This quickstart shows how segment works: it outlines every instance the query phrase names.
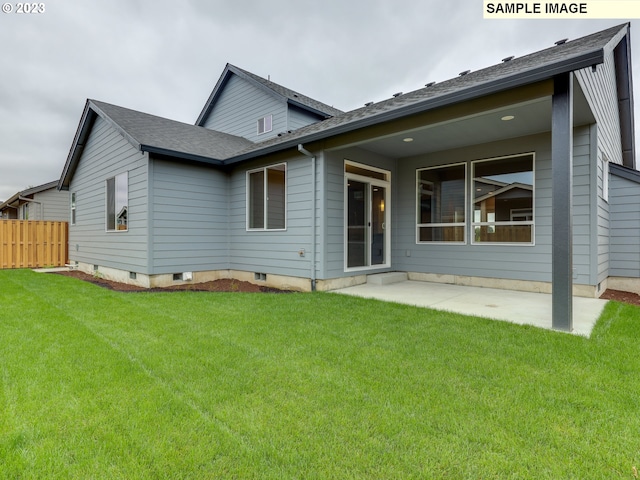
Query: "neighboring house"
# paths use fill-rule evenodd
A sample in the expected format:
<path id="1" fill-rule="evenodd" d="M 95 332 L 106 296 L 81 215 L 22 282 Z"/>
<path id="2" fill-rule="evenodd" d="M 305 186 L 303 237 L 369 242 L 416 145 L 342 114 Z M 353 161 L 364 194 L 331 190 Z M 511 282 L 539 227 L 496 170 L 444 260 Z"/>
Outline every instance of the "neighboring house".
<path id="1" fill-rule="evenodd" d="M 64 221 L 69 221 L 69 193 L 57 190 L 58 180 L 35 187 L 32 187 L 17 193 L 4 202 L 0 204 L 0 219 L 39 220 Z"/>
<path id="2" fill-rule="evenodd" d="M 151 286 L 229 277 L 306 290 L 327 290 L 365 282 L 367 275 L 393 271 L 407 272 L 414 279 L 537 291 L 553 291 L 554 327 L 571 329 L 571 294 L 597 297 L 610 285 L 637 285 L 640 274 L 640 218 L 625 218 L 625 205 L 637 214 L 640 196 L 635 156 L 629 25 L 623 25 L 518 58 L 506 58 L 500 63 L 348 112 L 340 111 L 228 64 L 194 126 L 88 99 L 58 186 L 75 199 L 70 236 L 70 257 L 84 271 L 100 270 L 105 277 Z"/>

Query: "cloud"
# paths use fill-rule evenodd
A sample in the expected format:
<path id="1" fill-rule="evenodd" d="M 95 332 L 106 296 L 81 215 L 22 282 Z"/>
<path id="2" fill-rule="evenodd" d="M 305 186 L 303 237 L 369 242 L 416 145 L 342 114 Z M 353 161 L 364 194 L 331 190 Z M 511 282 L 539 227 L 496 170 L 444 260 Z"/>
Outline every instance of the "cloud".
<path id="1" fill-rule="evenodd" d="M 467 69 L 475 70 L 498 62 L 505 56 L 526 54 L 552 45 L 558 38 L 575 38 L 621 22 L 606 21 L 483 21 L 481 2 L 423 0 L 327 0 L 323 2 L 276 0 L 268 2 L 252 0 L 189 0 L 181 2 L 162 0 L 58 0 L 46 3 L 45 15 L 0 15 L 0 56 L 3 60 L 0 87 L 0 201 L 29 185 L 48 182 L 60 176 L 87 97 L 190 123 L 195 121 L 227 61 L 343 110 L 358 108 L 368 101 L 387 99 L 395 92 L 416 90 L 429 81 L 444 81 Z"/>

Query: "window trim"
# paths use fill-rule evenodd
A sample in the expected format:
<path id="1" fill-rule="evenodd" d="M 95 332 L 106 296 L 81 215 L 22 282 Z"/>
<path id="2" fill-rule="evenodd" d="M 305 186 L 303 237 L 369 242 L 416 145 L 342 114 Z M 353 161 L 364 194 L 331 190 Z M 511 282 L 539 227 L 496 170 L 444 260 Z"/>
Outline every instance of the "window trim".
<path id="1" fill-rule="evenodd" d="M 282 162 L 273 164 L 254 169 L 247 170 L 245 174 L 245 185 L 246 189 L 245 196 L 245 224 L 247 232 L 267 232 L 286 231 L 288 220 L 288 171 L 287 162 Z M 276 167 L 284 167 L 284 228 L 268 228 L 268 175 L 267 171 Z M 264 189 L 263 190 L 263 228 L 256 228 L 250 227 L 250 175 L 259 172 L 263 172 Z"/>
<path id="2" fill-rule="evenodd" d="M 532 156 L 532 176 L 533 180 L 532 191 L 532 204 L 531 209 L 533 221 L 518 221 L 514 222 L 508 221 L 478 222 L 474 222 L 475 214 L 475 196 L 469 203 L 470 214 L 469 219 L 470 224 L 469 235 L 471 240 L 470 244 L 476 246 L 503 246 L 534 247 L 536 238 L 535 231 L 536 208 L 535 204 L 536 196 L 536 153 L 534 151 L 515 154 L 479 159 L 470 161 L 471 167 L 471 172 L 469 190 L 472 194 L 474 188 L 475 176 L 475 165 L 479 163 L 528 156 Z M 499 226 L 512 226 L 515 225 L 531 225 L 531 238 L 530 242 L 479 242 L 475 240 L 475 228 L 486 226 L 492 227 Z"/>
<path id="3" fill-rule="evenodd" d="M 70 199 L 70 225 L 76 225 L 77 218 L 76 217 L 77 211 L 76 196 L 76 192 L 71 192 Z"/>
<path id="4" fill-rule="evenodd" d="M 466 214 L 464 222 L 444 223 L 432 223 L 428 224 L 418 223 L 418 219 L 420 212 L 420 202 L 419 198 L 420 192 L 420 171 L 439 169 L 458 166 L 464 166 L 464 211 L 468 212 L 469 189 L 468 184 L 468 161 L 437 165 L 428 167 L 416 168 L 416 178 L 415 203 L 416 207 L 414 220 L 416 224 L 415 235 L 415 240 L 417 245 L 468 245 L 468 222 Z M 463 241 L 420 241 L 420 228 L 427 227 L 459 227 L 463 226 Z"/>
<path id="5" fill-rule="evenodd" d="M 343 272 L 351 272 L 377 270 L 391 267 L 392 247 L 391 224 L 392 220 L 391 209 L 392 202 L 391 177 L 391 171 L 378 167 L 356 162 L 348 159 L 344 159 L 343 164 Z M 347 232 L 349 227 L 347 215 L 348 203 L 348 184 L 349 180 L 357 181 L 368 184 L 372 187 L 376 186 L 381 187 L 386 189 L 385 202 L 385 263 L 370 265 L 370 253 L 368 256 L 368 261 L 369 265 L 352 267 L 348 267 L 348 237 Z M 359 173 L 348 172 L 348 167 L 353 167 L 364 170 L 365 172 Z M 380 174 L 384 178 L 378 178 L 375 176 L 368 176 L 365 171 Z M 370 206 L 367 215 L 371 217 Z"/>
<path id="6" fill-rule="evenodd" d="M 601 160 L 602 168 L 602 194 L 601 198 L 607 203 L 609 203 L 609 178 L 610 170 L 609 166 L 610 164 L 608 159 L 606 155 L 602 154 Z"/>
<path id="7" fill-rule="evenodd" d="M 257 135 L 262 135 L 271 132 L 273 129 L 273 113 L 265 116 L 258 119 L 257 122 Z M 260 126 L 262 121 L 263 130 L 261 130 Z M 268 123 L 268 128 L 266 127 Z"/>
<path id="8" fill-rule="evenodd" d="M 129 204 L 129 172 L 125 171 L 110 177 L 105 180 L 105 233 L 124 233 L 129 231 L 129 220 L 128 216 Z M 127 209 L 127 222 L 126 229 L 117 229 L 117 212 L 115 212 L 116 205 L 117 189 L 118 182 L 117 179 L 122 176 L 126 176 L 126 181 L 127 201 L 125 206 Z M 108 229 L 109 213 L 109 207 L 108 203 L 109 199 L 108 190 L 108 181 L 114 179 L 114 223 L 115 229 Z"/>

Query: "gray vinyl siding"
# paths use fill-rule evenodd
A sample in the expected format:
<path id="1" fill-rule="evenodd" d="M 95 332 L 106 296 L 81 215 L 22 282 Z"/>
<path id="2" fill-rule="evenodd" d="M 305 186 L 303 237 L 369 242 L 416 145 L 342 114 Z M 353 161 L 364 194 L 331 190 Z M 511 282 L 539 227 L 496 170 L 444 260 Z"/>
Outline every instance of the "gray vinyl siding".
<path id="1" fill-rule="evenodd" d="M 41 203 L 42 207 L 42 212 L 41 217 L 37 220 L 60 221 L 70 221 L 70 196 L 68 191 L 59 191 L 55 188 L 53 188 L 34 195 L 34 200 Z M 31 218 L 34 220 L 37 218 Z"/>
<path id="2" fill-rule="evenodd" d="M 311 274 L 311 233 L 312 211 L 311 159 L 299 154 L 293 154 L 288 157 L 279 157 L 271 161 L 253 162 L 231 172 L 230 181 L 229 232 L 230 240 L 230 268 L 235 270 L 309 278 Z M 253 169 L 286 162 L 286 192 L 287 196 L 286 207 L 286 231 L 246 231 L 246 172 Z M 299 253 L 302 248 L 306 251 L 302 258 Z"/>
<path id="3" fill-rule="evenodd" d="M 398 212 L 394 206 L 396 197 L 395 185 L 396 169 L 396 162 L 392 159 L 357 148 L 350 148 L 336 152 L 325 153 L 325 165 L 324 180 L 326 184 L 326 197 L 323 203 L 326 211 L 324 221 L 326 226 L 323 230 L 325 250 L 321 268 L 323 278 L 336 278 L 357 275 L 361 273 L 372 274 L 391 270 L 388 268 L 384 268 L 345 272 L 344 253 L 344 161 L 348 160 L 362 164 L 387 170 L 391 172 L 391 214 L 392 246 L 394 242 Z"/>
<path id="4" fill-rule="evenodd" d="M 596 156 L 597 160 L 594 170 L 596 178 L 595 195 L 596 199 L 597 225 L 596 223 L 597 233 L 597 283 L 601 282 L 610 275 L 610 227 L 611 223 L 610 212 L 610 204 L 603 196 L 604 173 L 603 168 L 603 159 L 606 160 L 601 150 L 598 149 Z"/>
<path id="5" fill-rule="evenodd" d="M 292 131 L 297 129 L 317 122 L 321 120 L 321 118 L 309 112 L 297 107 L 293 106 L 288 106 L 288 124 L 287 129 Z"/>
<path id="6" fill-rule="evenodd" d="M 639 278 L 640 274 L 640 184 L 615 175 L 611 175 L 609 200 L 611 219 L 611 255 L 609 271 L 610 276 Z"/>
<path id="7" fill-rule="evenodd" d="M 602 195 L 603 178 L 602 159 L 617 164 L 622 164 L 622 149 L 614 57 L 612 51 L 605 54 L 605 60 L 602 65 L 598 65 L 595 72 L 590 68 L 582 70 L 576 72 L 576 77 L 585 95 L 596 120 L 595 132 L 592 132 L 592 151 L 590 168 L 593 173 L 592 184 L 592 210 L 595 216 L 592 226 L 596 229 L 594 243 L 596 250 L 592 253 L 595 263 L 595 270 L 591 284 L 597 284 L 611 275 L 610 238 L 610 218 L 609 205 Z"/>
<path id="8" fill-rule="evenodd" d="M 227 228 L 228 224 L 227 174 L 215 168 L 161 160 L 152 158 L 150 165 L 152 182 L 151 188 L 153 203 L 150 212 L 152 220 L 152 246 L 151 254 L 153 274 L 159 274 L 229 269 Z"/>
<path id="9" fill-rule="evenodd" d="M 323 167 L 323 177 L 326 184 L 326 197 L 322 200 L 325 211 L 323 234 L 324 255 L 320 269 L 324 278 L 333 278 L 354 275 L 353 271 L 344 273 L 344 187 L 343 160 L 347 159 L 392 170 L 392 252 L 391 270 L 539 281 L 551 281 L 551 150 L 549 133 L 403 159 L 396 162 L 356 149 L 327 153 Z M 523 153 L 535 152 L 535 244 L 526 246 L 512 245 L 471 245 L 417 244 L 415 239 L 416 219 L 416 169 L 427 167 Z M 589 167 L 590 149 L 589 126 L 576 129 L 574 139 L 574 263 L 576 273 L 575 283 L 591 285 L 590 254 L 592 246 L 590 198 L 590 176 Z M 378 270 L 365 271 L 372 274 Z"/>
<path id="10" fill-rule="evenodd" d="M 602 150 L 612 163 L 622 164 L 622 151 L 621 142 L 615 68 L 613 53 L 612 51 L 605 54 L 604 64 L 598 65 L 594 73 L 591 68 L 576 71 L 576 76 L 594 115 L 596 119 L 598 136 L 598 148 Z"/>
<path id="11" fill-rule="evenodd" d="M 224 87 L 212 110 L 202 126 L 206 128 L 246 138 L 255 142 L 266 140 L 277 136 L 277 134 L 287 130 L 287 107 L 286 102 L 271 95 L 233 74 Z M 257 120 L 271 114 L 273 117 L 272 131 L 261 135 L 257 135 Z"/>
<path id="12" fill-rule="evenodd" d="M 332 278 L 346 276 L 344 272 L 344 161 L 343 155 L 326 154 L 325 170 L 324 175 L 326 186 L 325 210 L 324 251 L 322 266 L 323 278 Z"/>
<path id="13" fill-rule="evenodd" d="M 97 117 L 70 186 L 69 193 L 76 192 L 76 225 L 69 225 L 69 252 L 70 260 L 141 273 L 148 273 L 147 254 L 148 227 L 147 212 L 147 156 L 136 149 L 102 118 Z M 128 232 L 106 232 L 106 179 L 128 171 Z"/>
<path id="14" fill-rule="evenodd" d="M 596 222 L 598 212 L 593 201 L 593 177 L 596 173 L 591 166 L 596 162 L 591 159 L 592 149 L 589 125 L 574 128 L 573 151 L 573 241 L 574 282 L 578 284 L 594 285 L 598 283 L 593 268 L 593 260 L 598 259 L 594 254 L 598 240 L 594 234 L 593 226 Z"/>
<path id="15" fill-rule="evenodd" d="M 535 136 L 436 153 L 402 160 L 399 175 L 399 198 L 395 208 L 397 233 L 393 249 L 394 269 L 414 272 L 539 281 L 551 281 L 551 163 L 550 134 Z M 531 152 L 535 152 L 535 200 L 534 207 L 535 245 L 471 245 L 470 240 L 470 218 L 467 218 L 466 245 L 416 244 L 416 169 Z M 471 215 L 470 185 L 471 165 L 467 165 L 467 217 Z"/>

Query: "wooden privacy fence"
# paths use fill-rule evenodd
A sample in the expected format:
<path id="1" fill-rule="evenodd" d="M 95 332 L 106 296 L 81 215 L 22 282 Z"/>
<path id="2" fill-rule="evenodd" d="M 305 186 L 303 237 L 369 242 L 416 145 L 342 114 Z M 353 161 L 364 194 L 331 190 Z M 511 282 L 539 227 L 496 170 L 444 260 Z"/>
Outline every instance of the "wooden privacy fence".
<path id="1" fill-rule="evenodd" d="M 59 221 L 0 220 L 0 269 L 36 268 L 64 266 L 68 261 L 68 223 Z"/>

